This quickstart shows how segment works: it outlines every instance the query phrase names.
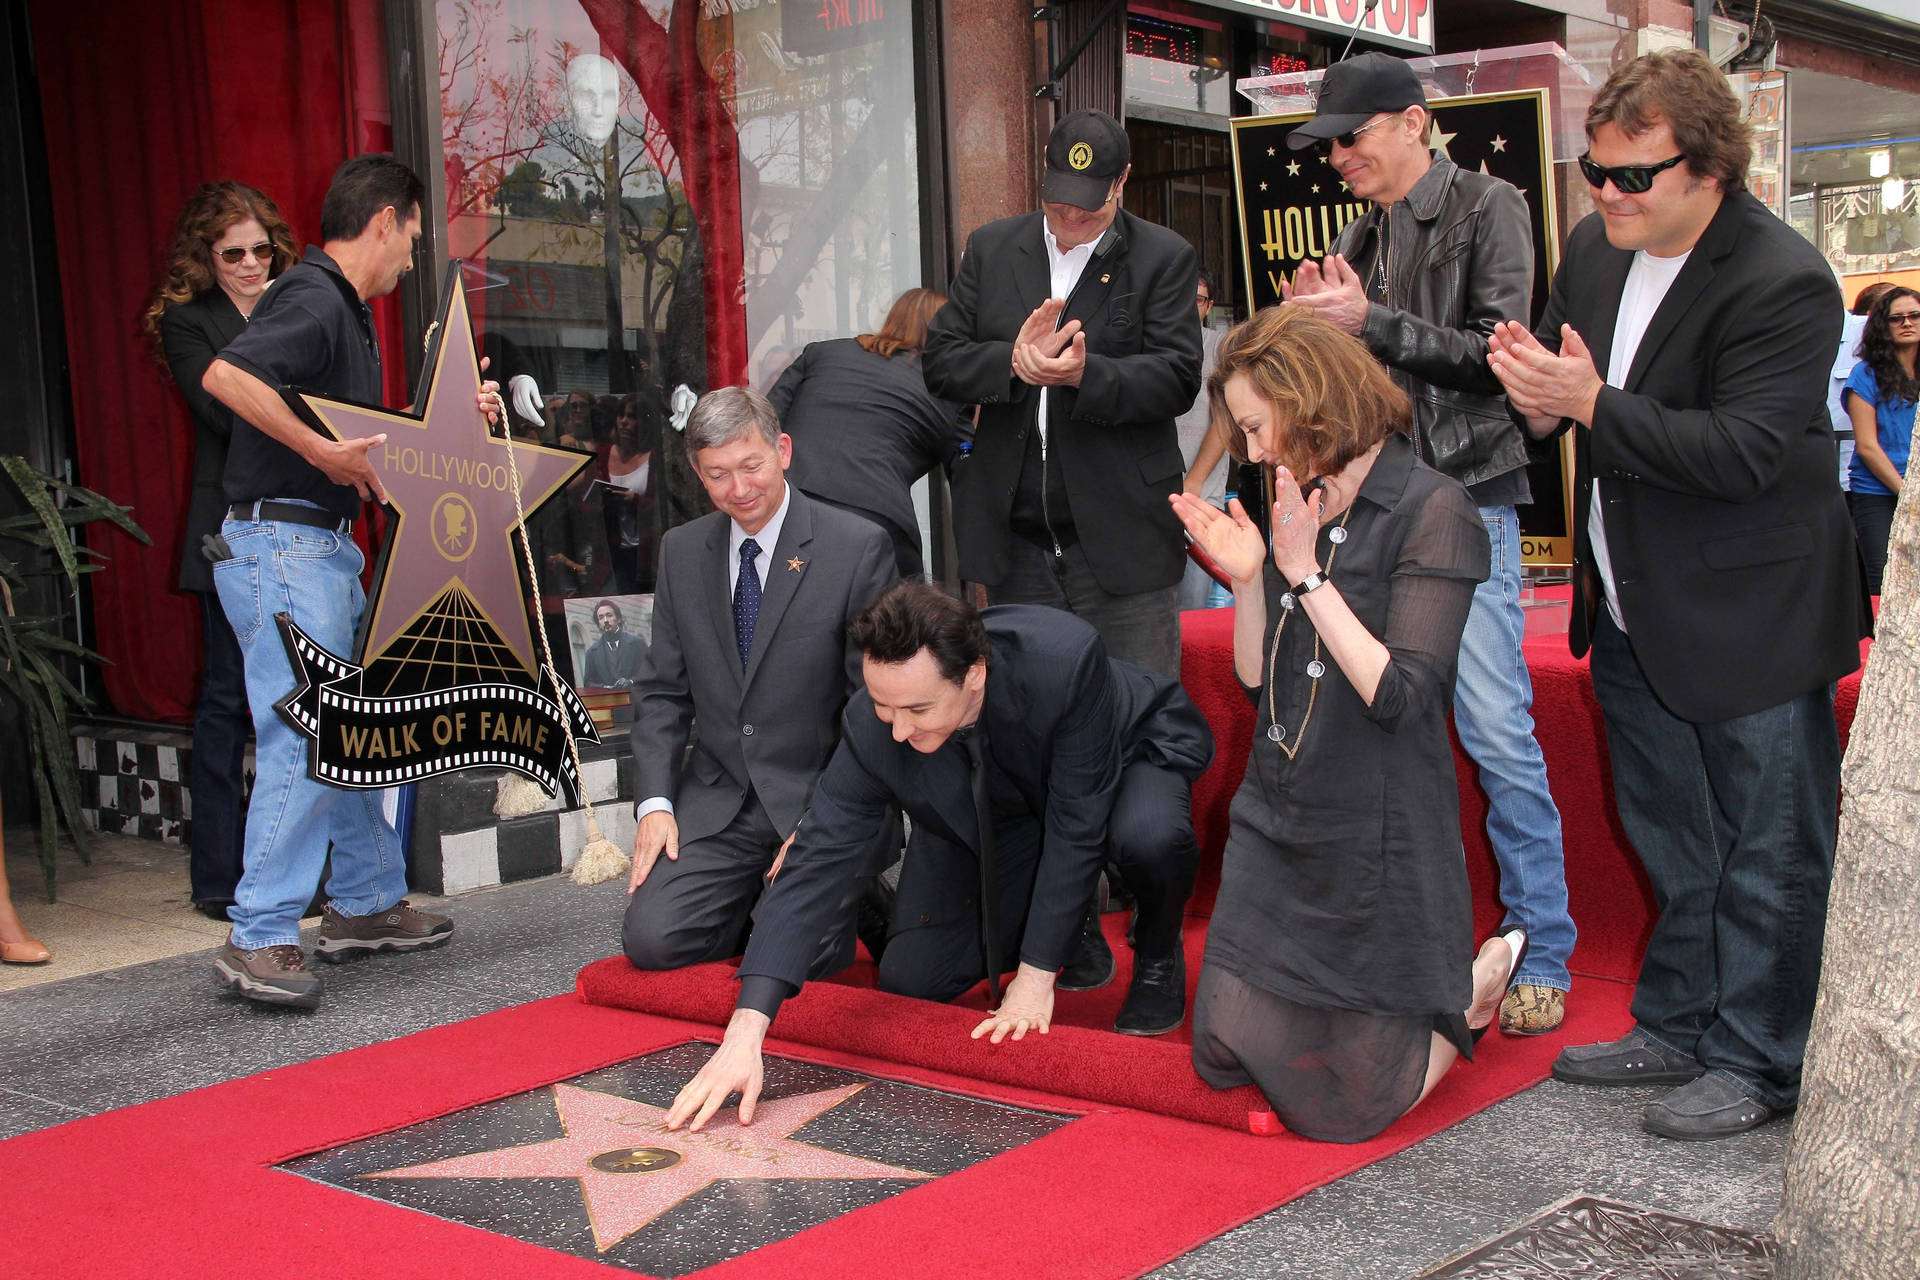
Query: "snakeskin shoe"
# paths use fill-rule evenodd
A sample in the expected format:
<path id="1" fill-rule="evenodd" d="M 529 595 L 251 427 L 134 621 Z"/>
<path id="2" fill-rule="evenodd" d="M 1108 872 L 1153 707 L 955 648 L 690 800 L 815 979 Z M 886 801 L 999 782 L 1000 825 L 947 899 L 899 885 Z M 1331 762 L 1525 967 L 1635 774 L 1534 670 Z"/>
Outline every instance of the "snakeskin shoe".
<path id="1" fill-rule="evenodd" d="M 1503 1034 L 1536 1035 L 1553 1031 L 1560 1027 L 1565 1015 L 1565 992 L 1556 988 L 1524 983 L 1513 986 L 1506 994 L 1499 1009 L 1499 1024 Z"/>

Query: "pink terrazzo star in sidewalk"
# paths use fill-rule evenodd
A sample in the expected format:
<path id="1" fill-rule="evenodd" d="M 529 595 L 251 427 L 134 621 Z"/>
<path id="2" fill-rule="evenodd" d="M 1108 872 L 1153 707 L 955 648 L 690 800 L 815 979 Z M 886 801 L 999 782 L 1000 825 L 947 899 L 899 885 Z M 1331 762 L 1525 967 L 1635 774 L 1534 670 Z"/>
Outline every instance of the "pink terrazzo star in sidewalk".
<path id="1" fill-rule="evenodd" d="M 717 1118 L 703 1132 L 670 1132 L 666 1126 L 667 1109 L 561 1083 L 552 1087 L 564 1138 L 361 1175 L 374 1178 L 577 1178 L 599 1252 L 604 1252 L 713 1182 L 730 1179 L 927 1179 L 933 1175 L 837 1153 L 792 1140 L 787 1136 L 867 1087 L 857 1084 L 760 1103 L 751 1128 Z"/>

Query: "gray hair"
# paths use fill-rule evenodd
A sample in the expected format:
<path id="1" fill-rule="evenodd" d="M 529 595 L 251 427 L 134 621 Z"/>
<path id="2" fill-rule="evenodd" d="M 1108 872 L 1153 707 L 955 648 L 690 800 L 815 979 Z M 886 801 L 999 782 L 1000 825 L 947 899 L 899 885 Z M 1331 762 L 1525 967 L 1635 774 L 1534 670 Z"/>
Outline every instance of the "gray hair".
<path id="1" fill-rule="evenodd" d="M 711 391 L 700 397 L 691 413 L 685 433 L 685 445 L 689 462 L 697 468 L 697 455 L 700 451 L 729 445 L 756 429 L 766 444 L 777 448 L 781 431 L 777 413 L 766 397 L 748 387 L 726 387 Z"/>

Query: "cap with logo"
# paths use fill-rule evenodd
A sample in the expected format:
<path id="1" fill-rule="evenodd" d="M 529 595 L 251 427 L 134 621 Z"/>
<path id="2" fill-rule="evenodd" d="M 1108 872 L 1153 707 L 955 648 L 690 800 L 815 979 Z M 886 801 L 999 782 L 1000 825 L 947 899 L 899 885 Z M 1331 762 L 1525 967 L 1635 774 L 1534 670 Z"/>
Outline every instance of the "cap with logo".
<path id="1" fill-rule="evenodd" d="M 1099 210 L 1106 202 L 1113 183 L 1125 172 L 1130 160 L 1130 147 L 1124 128 L 1111 116 L 1098 110 L 1084 109 L 1069 113 L 1054 126 L 1045 149 L 1046 166 L 1041 188 L 1042 202 L 1069 204 L 1088 211 Z"/>
<path id="2" fill-rule="evenodd" d="M 1324 74 L 1313 119 L 1288 134 L 1288 146 L 1296 150 L 1355 131 L 1375 116 L 1426 103 L 1425 94 L 1412 68 L 1402 59 L 1378 52 L 1369 52 L 1331 65 Z"/>

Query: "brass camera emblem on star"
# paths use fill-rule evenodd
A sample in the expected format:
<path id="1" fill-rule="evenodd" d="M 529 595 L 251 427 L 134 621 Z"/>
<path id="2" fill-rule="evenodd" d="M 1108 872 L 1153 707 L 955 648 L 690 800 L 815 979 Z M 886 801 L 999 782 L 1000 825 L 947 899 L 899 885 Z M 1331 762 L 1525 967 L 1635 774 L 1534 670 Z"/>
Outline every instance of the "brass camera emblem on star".
<path id="1" fill-rule="evenodd" d="M 592 1167 L 602 1172 L 618 1174 L 655 1172 L 666 1169 L 678 1164 L 682 1158 L 680 1153 L 667 1149 L 648 1147 L 610 1150 L 594 1156 L 590 1162 Z"/>

